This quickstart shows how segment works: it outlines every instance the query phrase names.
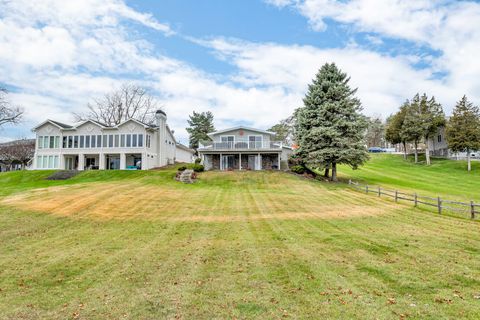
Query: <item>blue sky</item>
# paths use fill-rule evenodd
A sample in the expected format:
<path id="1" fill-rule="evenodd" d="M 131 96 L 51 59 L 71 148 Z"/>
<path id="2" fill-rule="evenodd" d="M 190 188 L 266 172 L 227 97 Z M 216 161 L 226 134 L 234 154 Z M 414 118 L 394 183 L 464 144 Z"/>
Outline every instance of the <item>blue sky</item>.
<path id="1" fill-rule="evenodd" d="M 84 111 L 88 103 L 126 82 L 138 83 L 148 89 L 168 115 L 168 121 L 175 130 L 180 141 L 187 142 L 186 119 L 192 111 L 213 111 L 217 128 L 223 128 L 241 123 L 266 129 L 291 114 L 301 103 L 306 87 L 323 63 L 334 62 L 351 76 L 351 85 L 357 88 L 366 114 L 385 117 L 396 110 L 403 101 L 420 91 L 436 96 L 448 114 L 462 94 L 467 94 L 474 103 L 480 103 L 480 63 L 476 57 L 480 47 L 480 4 L 474 1 L 324 0 L 256 0 L 206 1 L 168 0 L 158 1 L 88 0 L 72 2 L 59 0 L 15 1 L 0 0 L 0 84 L 10 90 L 9 99 L 25 109 L 25 117 L 21 126 L 0 128 L 0 141 L 23 137 L 32 136 L 31 127 L 47 118 L 72 123 L 72 112 Z"/>

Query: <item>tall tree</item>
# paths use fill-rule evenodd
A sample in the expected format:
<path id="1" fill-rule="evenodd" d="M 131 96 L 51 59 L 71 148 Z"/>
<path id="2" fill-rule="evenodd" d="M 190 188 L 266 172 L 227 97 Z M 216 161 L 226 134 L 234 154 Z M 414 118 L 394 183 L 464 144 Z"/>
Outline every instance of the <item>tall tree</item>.
<path id="1" fill-rule="evenodd" d="M 337 164 L 346 164 L 355 169 L 368 159 L 368 154 L 364 142 L 364 136 L 367 125 L 366 117 L 361 114 L 362 107 L 359 99 L 355 97 L 356 89 L 351 89 L 348 83 L 350 78 L 333 63 L 323 65 L 309 86 L 306 96 L 303 100 L 304 106 L 296 110 L 296 120 L 295 129 L 296 139 L 299 145 L 298 153 L 309 167 L 326 168 L 331 167 L 332 173 L 330 178 L 333 182 L 337 180 Z"/>
<path id="2" fill-rule="evenodd" d="M 385 125 L 382 120 L 378 117 L 368 117 L 367 120 L 368 125 L 366 133 L 366 139 L 367 147 L 379 147 L 384 146 L 385 136 Z"/>
<path id="3" fill-rule="evenodd" d="M 418 146 L 423 136 L 423 121 L 421 117 L 420 97 L 417 93 L 410 102 L 406 101 L 406 109 L 405 116 L 401 130 L 400 135 L 403 140 L 413 142 L 415 150 L 414 149 L 415 159 L 415 163 L 418 163 Z"/>
<path id="4" fill-rule="evenodd" d="M 33 158 L 35 151 L 35 139 L 24 139 L 22 140 L 18 140 L 7 143 L 0 144 L 0 159 L 2 159 L 10 164 L 10 167 L 14 163 L 19 163 L 22 165 L 22 169 L 24 169 L 29 161 Z"/>
<path id="5" fill-rule="evenodd" d="M 23 110 L 19 107 L 14 107 L 11 103 L 7 98 L 7 90 L 3 88 L 0 88 L 0 127 L 8 123 L 13 124 L 18 124 L 21 119 L 23 114 Z"/>
<path id="6" fill-rule="evenodd" d="M 189 147 L 196 150 L 199 146 L 199 141 L 206 141 L 210 140 L 208 133 L 215 131 L 213 123 L 214 116 L 210 111 L 197 113 L 198 112 L 193 111 L 193 114 L 189 116 L 189 120 L 187 120 L 189 127 L 186 129 L 189 134 Z"/>
<path id="7" fill-rule="evenodd" d="M 409 105 L 408 101 L 401 106 L 399 111 L 393 115 L 392 115 L 387 119 L 387 123 L 385 133 L 385 137 L 387 141 L 393 144 L 402 144 L 404 151 L 404 159 L 408 158 L 407 157 L 406 144 L 406 139 L 401 135 L 403 124 L 405 120 L 406 111 Z"/>
<path id="8" fill-rule="evenodd" d="M 480 150 L 480 111 L 478 107 L 469 102 L 465 94 L 460 101 L 458 101 L 448 122 L 446 133 L 448 145 L 451 150 L 455 152 L 467 152 L 467 167 L 468 171 L 471 171 L 471 162 L 470 155 L 472 150 Z"/>
<path id="9" fill-rule="evenodd" d="M 431 164 L 429 144 L 429 141 L 432 135 L 436 134 L 439 128 L 445 125 L 446 122 L 444 113 L 441 104 L 437 102 L 433 96 L 429 100 L 426 94 L 423 94 L 421 98 L 421 114 L 422 120 L 423 138 L 426 148 L 425 152 L 426 156 L 426 164 L 429 165 Z"/>
<path id="10" fill-rule="evenodd" d="M 77 121 L 92 119 L 112 127 L 124 121 L 132 118 L 148 124 L 154 123 L 155 119 L 155 113 L 157 109 L 157 104 L 154 98 L 148 94 L 147 90 L 134 84 L 123 84 L 120 88 L 104 95 L 101 99 L 94 100 L 94 102 L 87 104 L 88 111 L 85 113 L 74 113 L 74 116 Z"/>
<path id="11" fill-rule="evenodd" d="M 276 140 L 284 142 L 285 144 L 289 144 L 289 145 L 293 143 L 294 131 L 294 118 L 295 117 L 291 116 L 287 118 L 282 120 L 277 124 L 271 127 L 268 131 L 274 132 L 276 136 Z"/>

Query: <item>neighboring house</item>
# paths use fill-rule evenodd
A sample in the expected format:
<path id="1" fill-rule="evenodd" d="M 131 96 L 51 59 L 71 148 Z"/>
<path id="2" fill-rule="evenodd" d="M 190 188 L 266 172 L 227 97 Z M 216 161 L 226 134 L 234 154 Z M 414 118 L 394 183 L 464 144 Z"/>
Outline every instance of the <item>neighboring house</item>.
<path id="1" fill-rule="evenodd" d="M 26 168 L 31 162 L 33 158 L 35 147 L 35 139 L 22 139 L 3 143 L 0 143 L 0 172 L 21 170 Z"/>
<path id="2" fill-rule="evenodd" d="M 455 152 L 451 151 L 448 147 L 448 142 L 446 136 L 446 127 L 440 127 L 437 131 L 435 135 L 434 135 L 428 140 L 428 144 L 430 149 L 430 154 L 433 156 L 443 157 L 455 160 L 463 160 L 467 158 L 467 152 Z M 480 159 L 480 155 L 479 150 L 471 150 L 471 158 L 476 159 Z"/>
<path id="3" fill-rule="evenodd" d="M 239 170 L 286 169 L 288 157 L 292 152 L 292 148 L 285 146 L 281 141 L 275 141 L 275 135 L 273 132 L 240 126 L 210 133 L 208 135 L 212 141 L 208 142 L 201 142 L 198 151 L 206 170 Z"/>
<path id="4" fill-rule="evenodd" d="M 51 120 L 46 120 L 32 130 L 36 133 L 36 143 L 35 154 L 32 169 L 65 169 L 69 170 L 104 169 L 110 170 L 115 169 L 141 169 L 145 170 L 170 164 L 180 161 L 187 162 L 192 162 L 194 151 L 178 144 L 175 139 L 172 132 L 166 123 L 167 118 L 164 111 L 158 110 L 156 114 L 156 125 L 149 125 L 134 119 L 128 120 L 114 126 L 109 126 L 93 120 L 88 120 L 74 126 Z"/>

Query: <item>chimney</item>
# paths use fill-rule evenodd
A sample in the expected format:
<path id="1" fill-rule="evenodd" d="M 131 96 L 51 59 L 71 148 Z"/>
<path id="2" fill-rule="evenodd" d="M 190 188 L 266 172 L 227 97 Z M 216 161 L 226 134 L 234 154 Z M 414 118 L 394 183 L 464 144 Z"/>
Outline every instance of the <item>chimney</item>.
<path id="1" fill-rule="evenodd" d="M 163 110 L 159 109 L 156 112 L 155 117 L 157 122 L 158 130 L 158 160 L 157 164 L 159 167 L 164 166 L 167 164 L 167 147 L 165 142 L 167 134 L 166 131 L 166 122 L 167 118 L 166 114 Z"/>

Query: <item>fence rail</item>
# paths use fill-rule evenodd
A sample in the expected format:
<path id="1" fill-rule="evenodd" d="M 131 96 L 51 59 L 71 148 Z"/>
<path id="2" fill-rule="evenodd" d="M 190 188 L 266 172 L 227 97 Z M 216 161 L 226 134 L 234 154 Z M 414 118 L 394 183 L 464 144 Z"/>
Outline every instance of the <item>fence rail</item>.
<path id="1" fill-rule="evenodd" d="M 349 180 L 349 185 L 355 189 L 367 193 L 365 194 L 373 193 L 380 197 L 383 195 L 394 199 L 395 203 L 401 200 L 406 201 L 413 202 L 415 207 L 421 205 L 419 204 L 437 208 L 438 213 L 440 214 L 444 211 L 459 212 L 469 214 L 471 219 L 475 219 L 478 213 L 480 215 L 480 210 L 476 207 L 480 207 L 480 203 L 474 203 L 474 201 L 467 202 L 455 201 L 441 198 L 440 196 L 436 197 L 423 196 L 416 193 L 408 193 L 384 188 L 360 184 L 360 183 Z"/>

